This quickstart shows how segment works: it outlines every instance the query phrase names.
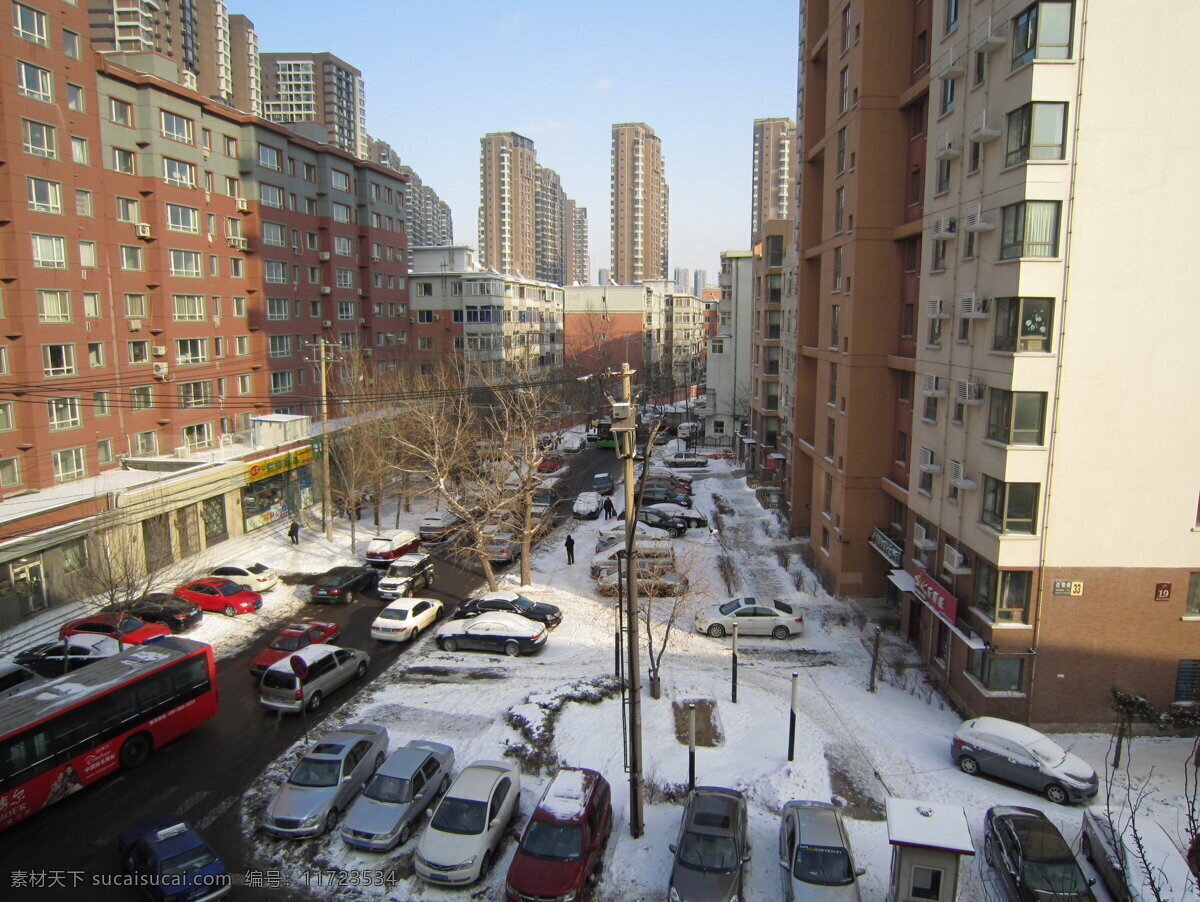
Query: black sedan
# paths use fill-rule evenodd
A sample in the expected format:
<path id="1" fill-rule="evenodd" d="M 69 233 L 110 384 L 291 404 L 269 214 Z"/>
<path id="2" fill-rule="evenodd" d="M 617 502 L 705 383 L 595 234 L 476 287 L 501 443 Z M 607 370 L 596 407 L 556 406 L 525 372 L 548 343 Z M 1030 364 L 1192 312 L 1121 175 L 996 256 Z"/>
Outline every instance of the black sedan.
<path id="1" fill-rule="evenodd" d="M 79 669 L 118 653 L 122 646 L 114 637 L 97 634 L 76 634 L 59 641 L 42 644 L 23 650 L 13 657 L 13 661 L 46 678 L 51 679 Z"/>
<path id="2" fill-rule="evenodd" d="M 168 627 L 172 633 L 183 632 L 195 626 L 201 621 L 203 613 L 199 606 L 168 593 L 150 593 L 137 600 L 124 605 L 113 605 L 106 607 L 104 611 L 131 615 L 144 621 L 161 624 Z"/>
<path id="3" fill-rule="evenodd" d="M 1003 896 L 1013 902 L 1033 902 L 1051 897 L 1062 902 L 1094 902 L 1095 898 L 1070 846 L 1052 822 L 1040 810 L 1016 806 L 995 806 L 985 815 L 984 854 L 987 862 L 997 877 Z"/>
<path id="4" fill-rule="evenodd" d="M 562 622 L 562 610 L 555 605 L 535 602 L 522 595 L 509 591 L 500 591 L 473 598 L 467 599 L 455 610 L 454 619 L 460 619 L 474 617 L 486 612 L 508 612 L 543 624 L 551 630 Z"/>
<path id="5" fill-rule="evenodd" d="M 664 503 L 675 504 L 687 508 L 692 507 L 692 501 L 689 494 L 676 491 L 668 487 L 649 486 L 638 492 L 643 504 L 651 504 Z"/>
<path id="6" fill-rule="evenodd" d="M 682 519 L 668 515 L 653 507 L 644 507 L 637 512 L 636 519 L 650 527 L 664 531 L 672 538 L 683 535 L 687 530 L 688 526 Z M 622 512 L 618 515 L 618 519 L 624 519 L 626 513 Z"/>
<path id="7" fill-rule="evenodd" d="M 311 601 L 321 603 L 336 603 L 349 604 L 355 602 L 355 592 L 364 593 L 374 590 L 379 578 L 379 572 L 371 567 L 337 566 L 320 577 L 310 590 Z"/>
<path id="8" fill-rule="evenodd" d="M 447 620 L 437 631 L 437 643 L 442 650 L 449 652 L 468 650 L 502 653 L 513 657 L 534 652 L 546 642 L 547 630 L 545 626 L 515 614 L 501 611 L 490 611 L 471 618 Z"/>

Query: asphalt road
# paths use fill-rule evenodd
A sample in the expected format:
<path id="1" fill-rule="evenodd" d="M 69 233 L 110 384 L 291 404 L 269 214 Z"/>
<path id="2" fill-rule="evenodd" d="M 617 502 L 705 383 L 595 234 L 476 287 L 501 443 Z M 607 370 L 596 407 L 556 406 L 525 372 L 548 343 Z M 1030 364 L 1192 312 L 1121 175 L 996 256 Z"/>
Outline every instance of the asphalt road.
<path id="1" fill-rule="evenodd" d="M 116 850 L 116 836 L 130 827 L 164 814 L 180 814 L 199 827 L 233 874 L 270 870 L 273 862 L 253 860 L 243 843 L 237 821 L 240 797 L 279 754 L 304 734 L 303 718 L 266 711 L 258 704 L 257 685 L 249 674 L 249 661 L 278 627 L 302 618 L 335 621 L 342 627 L 340 644 L 369 651 L 372 661 L 366 680 L 341 687 L 308 722 L 310 736 L 320 736 L 322 721 L 410 650 L 408 644 L 377 643 L 369 637 L 369 628 L 383 602 L 366 597 L 352 605 L 312 605 L 281 619 L 242 652 L 218 661 L 220 701 L 218 714 L 200 727 L 155 752 L 139 769 L 117 774 L 76 793 L 0 834 L 0 898 L 12 900 L 129 900 L 143 897 L 132 888 L 97 885 L 105 876 L 122 873 Z M 567 457 L 567 468 L 558 482 L 564 500 L 559 503 L 557 517 L 568 517 L 576 493 L 590 489 L 591 474 L 602 469 L 617 474 L 617 463 L 611 451 L 590 449 Z M 446 602 L 447 613 L 482 584 L 480 575 L 442 559 L 438 563 L 434 588 L 425 592 Z M 295 883 L 283 888 L 234 889 L 231 898 L 304 900 L 297 875 Z"/>

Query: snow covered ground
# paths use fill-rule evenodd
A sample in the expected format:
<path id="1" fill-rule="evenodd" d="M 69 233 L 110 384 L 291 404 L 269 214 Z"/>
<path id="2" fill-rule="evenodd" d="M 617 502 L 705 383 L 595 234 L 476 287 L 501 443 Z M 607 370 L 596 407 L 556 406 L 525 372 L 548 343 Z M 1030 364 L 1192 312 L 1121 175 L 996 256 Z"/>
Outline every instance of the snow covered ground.
<path id="1" fill-rule="evenodd" d="M 356 719 L 386 725 L 393 749 L 416 737 L 451 744 L 460 767 L 476 759 L 514 755 L 534 764 L 554 762 L 597 769 L 612 783 L 616 820 L 603 875 L 591 898 L 596 901 L 664 898 L 689 764 L 686 746 L 677 740 L 672 702 L 712 699 L 721 741 L 697 752 L 697 782 L 743 789 L 750 801 L 753 856 L 748 868 L 746 899 L 780 898 L 777 834 L 779 808 L 791 798 L 843 801 L 866 901 L 886 899 L 890 853 L 883 811 L 886 796 L 963 805 L 977 850 L 981 849 L 983 814 L 993 804 L 1038 806 L 1077 844 L 1082 809 L 1052 805 L 1028 791 L 960 773 L 949 760 L 950 740 L 960 718 L 923 680 L 909 649 L 895 636 L 884 636 L 884 659 L 891 662 L 873 695 L 867 691 L 871 628 L 844 603 L 826 596 L 798 563 L 797 546 L 758 505 L 751 489 L 721 461 L 695 479 L 695 506 L 721 527 L 721 538 L 699 529 L 678 541 L 679 568 L 688 572 L 692 587 L 662 663 L 662 699 L 643 694 L 642 719 L 646 787 L 645 833 L 639 840 L 629 837 L 620 700 L 606 680 L 614 673 L 614 602 L 598 596 L 586 569 L 597 531 L 606 521 L 568 521 L 542 541 L 531 562 L 533 583 L 521 592 L 564 609 L 564 620 L 538 655 L 516 659 L 439 651 L 427 635 L 354 702 L 322 723 L 323 731 Z M 474 887 L 457 891 L 427 887 L 412 874 L 413 842 L 386 855 L 352 851 L 335 835 L 296 843 L 273 840 L 256 831 L 267 800 L 307 746 L 300 741 L 280 757 L 242 801 L 242 829 L 262 859 L 297 874 L 311 868 L 382 872 L 389 887 L 339 888 L 337 896 L 411 900 L 500 899 L 514 842 L 508 838 L 490 874 Z M 789 640 L 742 639 L 737 704 L 730 701 L 730 640 L 716 640 L 691 630 L 694 608 L 742 594 L 800 602 L 806 617 L 806 634 Z M 1140 810 L 1179 836 L 1185 766 L 1192 740 L 1139 737 L 1132 746 L 1131 773 L 1151 790 Z M 286 573 L 323 571 L 333 564 L 354 561 L 343 522 L 332 546 L 307 531 L 296 549 L 282 535 L 239 549 L 245 538 L 221 547 L 222 556 L 254 556 Z M 255 636 L 252 615 L 231 620 L 210 616 L 194 635 L 228 653 Z M 1104 734 L 1057 735 L 1056 739 L 1101 771 L 1102 792 L 1110 739 Z M 966 868 L 959 899 L 994 899 L 980 854 Z M 547 769 L 522 775 L 521 820 L 531 811 L 549 778 Z M 786 761 L 792 674 L 800 674 L 795 761 Z M 299 608 L 306 589 L 281 585 L 266 596 L 269 609 Z M 577 563 L 568 567 L 562 542 L 569 531 L 577 542 Z M 358 538 L 360 551 L 370 533 L 365 512 Z M 517 569 L 509 568 L 503 587 L 516 589 Z M 415 525 L 424 509 L 414 509 L 402 525 Z M 737 582 L 727 588 L 722 569 Z"/>

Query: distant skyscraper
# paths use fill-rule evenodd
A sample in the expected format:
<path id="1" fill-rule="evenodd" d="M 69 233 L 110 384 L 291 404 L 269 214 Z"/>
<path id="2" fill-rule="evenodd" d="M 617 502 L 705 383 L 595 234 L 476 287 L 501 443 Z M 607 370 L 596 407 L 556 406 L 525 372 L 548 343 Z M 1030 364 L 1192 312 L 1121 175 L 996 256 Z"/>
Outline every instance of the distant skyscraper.
<path id="1" fill-rule="evenodd" d="M 365 84 L 360 71 L 332 54 L 297 52 L 293 53 L 260 53 L 263 78 L 263 117 L 271 121 L 288 124 L 312 123 L 325 128 L 327 143 L 363 159 L 367 159 L 369 155 L 365 108 Z M 308 133 L 303 129 L 296 129 L 301 133 Z"/>
<path id="2" fill-rule="evenodd" d="M 612 281 L 610 268 L 599 268 L 597 282 L 600 285 L 608 285 Z"/>
<path id="3" fill-rule="evenodd" d="M 693 276 L 693 295 L 698 298 L 702 298 L 707 285 L 707 272 L 704 270 L 695 270 Z"/>
<path id="4" fill-rule="evenodd" d="M 688 268 L 675 267 L 674 272 L 675 293 L 680 294 L 691 294 L 691 287 L 690 272 Z"/>
<path id="5" fill-rule="evenodd" d="M 758 119 L 754 121 L 751 226 L 751 239 L 758 235 L 765 221 L 788 219 L 791 215 L 791 171 L 792 148 L 796 135 L 796 127 L 792 119 L 785 117 Z"/>
<path id="6" fill-rule="evenodd" d="M 537 271 L 536 226 L 537 193 L 536 154 L 533 141 L 514 132 L 488 133 L 481 140 L 480 187 L 480 204 L 478 214 L 478 248 L 482 264 L 503 273 L 519 273 L 528 278 L 533 278 Z"/>
<path id="7" fill-rule="evenodd" d="M 613 275 L 619 284 L 634 284 L 649 279 L 668 279 L 668 209 L 669 191 L 665 178 L 665 167 L 660 140 L 645 123 L 619 123 L 612 126 L 611 165 L 611 256 Z"/>
<path id="8" fill-rule="evenodd" d="M 561 285 L 567 284 L 567 241 L 570 230 L 567 217 L 567 198 L 562 188 L 559 174 L 547 167 L 536 165 L 536 196 L 535 229 L 537 266 L 535 275 L 537 279 Z"/>
<path id="9" fill-rule="evenodd" d="M 424 184 L 418 174 L 408 165 L 399 163 L 397 155 L 397 164 L 391 167 L 405 176 L 407 180 L 404 190 L 405 202 L 405 224 L 409 247 L 453 246 L 453 224 L 450 208 L 430 186 Z M 391 165 L 385 160 L 386 154 L 383 147 L 395 154 L 390 147 L 382 142 L 372 142 L 372 160 L 383 165 Z M 375 152 L 380 152 L 380 159 L 374 156 Z"/>
<path id="10" fill-rule="evenodd" d="M 253 23 L 245 15 L 229 15 L 229 37 L 232 74 L 232 91 L 231 104 L 236 108 L 258 116 L 262 116 L 262 76 L 260 55 L 257 36 Z"/>
<path id="11" fill-rule="evenodd" d="M 566 235 L 566 258 L 567 276 L 564 285 L 589 285 L 590 258 L 589 253 L 589 233 L 586 207 L 578 206 L 574 200 L 567 198 L 565 219 L 567 224 Z"/>

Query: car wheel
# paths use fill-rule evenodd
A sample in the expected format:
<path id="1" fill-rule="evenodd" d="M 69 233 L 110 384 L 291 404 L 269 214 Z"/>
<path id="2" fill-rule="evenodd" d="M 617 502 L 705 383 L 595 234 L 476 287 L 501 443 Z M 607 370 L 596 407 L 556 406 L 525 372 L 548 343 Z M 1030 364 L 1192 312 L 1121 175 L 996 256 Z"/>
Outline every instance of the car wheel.
<path id="1" fill-rule="evenodd" d="M 519 643 L 514 640 L 507 640 L 504 646 L 504 650 L 505 654 L 511 657 L 515 657 L 520 655 L 521 651 Z"/>
<path id="2" fill-rule="evenodd" d="M 327 834 L 331 833 L 336 830 L 338 819 L 338 811 L 336 808 L 332 808 L 327 814 L 324 826 L 324 833 Z"/>
<path id="3" fill-rule="evenodd" d="M 360 662 L 355 671 L 355 679 L 362 679 L 366 675 L 368 667 L 366 662 Z"/>
<path id="4" fill-rule="evenodd" d="M 231 604 L 226 604 L 223 610 L 224 616 L 232 617 L 236 615 L 236 611 L 235 607 Z"/>
<path id="5" fill-rule="evenodd" d="M 122 768 L 128 770 L 136 768 L 146 761 L 152 749 L 150 738 L 144 733 L 138 733 L 129 737 L 122 745 L 119 755 L 119 763 Z"/>
<path id="6" fill-rule="evenodd" d="M 1045 787 L 1044 794 L 1047 800 L 1055 804 L 1067 804 L 1068 800 L 1068 795 L 1065 789 L 1060 784 L 1052 783 Z"/>
<path id="7" fill-rule="evenodd" d="M 351 591 L 347 591 L 344 596 L 343 604 L 351 604 L 355 603 L 355 594 Z"/>
<path id="8" fill-rule="evenodd" d="M 984 856 L 988 865 L 994 869 L 996 868 L 995 855 L 993 843 L 990 839 L 985 839 L 984 846 Z"/>
<path id="9" fill-rule="evenodd" d="M 308 702 L 307 709 L 310 711 L 315 711 L 319 709 L 322 701 L 322 694 L 318 691 L 313 694 Z"/>
<path id="10" fill-rule="evenodd" d="M 977 775 L 980 769 L 977 760 L 970 756 L 965 755 L 959 758 L 958 765 L 961 771 L 969 775 Z"/>
<path id="11" fill-rule="evenodd" d="M 1081 850 L 1085 857 L 1091 862 L 1095 864 L 1092 854 L 1092 847 L 1089 835 L 1084 831 L 1081 841 Z"/>
<path id="12" fill-rule="evenodd" d="M 419 628 L 414 626 L 411 632 L 410 637 L 410 641 L 415 642 L 419 635 Z"/>
<path id="13" fill-rule="evenodd" d="M 675 538 L 680 537 L 681 533 L 679 529 L 673 527 L 668 530 L 668 534 L 671 538 Z"/>
<path id="14" fill-rule="evenodd" d="M 479 873 L 481 877 L 485 876 L 490 869 L 492 857 L 492 853 L 490 850 L 484 854 L 481 864 Z"/>
<path id="15" fill-rule="evenodd" d="M 711 624 L 707 630 L 707 635 L 714 638 L 723 638 L 726 634 L 725 628 L 720 624 Z"/>
<path id="16" fill-rule="evenodd" d="M 790 635 L 790 631 L 785 625 L 779 625 L 772 629 L 772 635 L 775 639 L 782 640 L 788 639 Z"/>
<path id="17" fill-rule="evenodd" d="M 441 646 L 444 651 L 451 652 L 455 652 L 458 648 L 458 644 L 456 640 L 450 637 L 446 637 L 441 640 Z"/>
<path id="18" fill-rule="evenodd" d="M 405 823 L 402 827 L 398 839 L 398 846 L 404 846 L 409 840 L 411 838 L 412 832 L 411 824 Z"/>

